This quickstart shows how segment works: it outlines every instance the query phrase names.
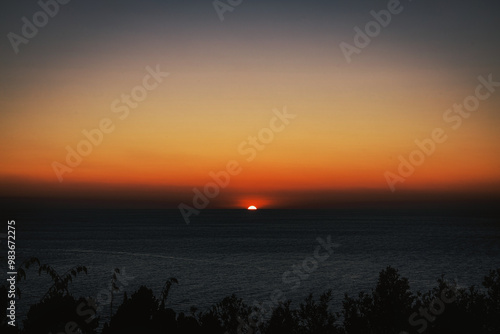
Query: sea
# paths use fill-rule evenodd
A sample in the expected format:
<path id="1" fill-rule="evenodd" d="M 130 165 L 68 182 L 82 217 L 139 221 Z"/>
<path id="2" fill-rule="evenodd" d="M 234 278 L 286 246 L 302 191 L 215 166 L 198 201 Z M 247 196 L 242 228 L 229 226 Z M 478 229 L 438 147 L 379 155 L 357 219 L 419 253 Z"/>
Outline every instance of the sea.
<path id="1" fill-rule="evenodd" d="M 61 275 L 76 266 L 85 266 L 88 272 L 77 275 L 68 287 L 75 297 L 94 297 L 102 305 L 100 319 L 108 319 L 110 282 L 115 268 L 119 269 L 118 292 L 114 292 L 116 306 L 125 292 L 130 295 L 142 285 L 148 286 L 158 298 L 167 280 L 174 277 L 179 282 L 172 285 L 166 304 L 178 312 L 189 313 L 192 305 L 202 312 L 233 293 L 250 305 L 271 302 L 276 291 L 297 305 L 311 293 L 316 296 L 331 289 L 333 294 L 332 308 L 340 312 L 345 294 L 355 297 L 360 291 L 369 292 L 375 287 L 380 271 L 390 266 L 397 269 L 402 276 L 408 278 L 412 291 L 427 291 L 436 286 L 437 279 L 444 275 L 446 279 L 456 281 L 459 286 L 479 285 L 490 270 L 500 268 L 500 219 L 496 216 L 477 214 L 460 214 L 453 211 L 399 210 L 204 210 L 187 225 L 178 210 L 97 209 L 75 210 L 46 210 L 28 211 L 11 218 L 16 220 L 16 264 L 33 256 L 52 267 Z M 36 266 L 26 270 L 26 279 L 19 283 L 22 298 L 18 300 L 17 317 L 22 321 L 30 305 L 39 301 L 52 285 L 47 273 L 38 274 Z M 334 244 L 329 253 L 322 247 L 320 240 Z M 3 241 L 2 252 L 7 250 Z"/>

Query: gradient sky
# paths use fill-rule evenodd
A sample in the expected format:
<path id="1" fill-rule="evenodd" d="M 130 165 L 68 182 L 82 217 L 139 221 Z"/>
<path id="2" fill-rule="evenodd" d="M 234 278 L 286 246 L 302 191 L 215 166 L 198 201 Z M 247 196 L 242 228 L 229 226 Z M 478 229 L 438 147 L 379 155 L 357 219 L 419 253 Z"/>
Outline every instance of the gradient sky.
<path id="1" fill-rule="evenodd" d="M 210 179 L 209 172 L 223 170 L 230 159 L 241 162 L 242 172 L 211 202 L 210 207 L 243 207 L 253 204 L 262 207 L 334 207 L 344 203 L 427 198 L 467 194 L 478 199 L 500 194 L 500 89 L 488 99 L 456 130 L 442 120 L 445 111 L 475 91 L 478 76 L 491 74 L 500 82 L 500 4 L 496 1 L 401 1 L 404 10 L 348 64 L 338 46 L 342 41 L 353 44 L 355 26 L 362 27 L 373 19 L 369 12 L 387 8 L 387 1 L 244 1 L 220 21 L 211 1 L 72 1 L 62 8 L 16 55 L 6 35 L 10 32 L 20 34 L 23 15 L 29 18 L 40 9 L 35 1 L 9 1 L 1 10 L 0 77 L 0 196 L 7 198 L 33 198 L 41 202 L 65 200 L 155 203 L 157 207 L 175 207 L 183 201 L 190 205 L 194 187 L 202 188 Z M 406 157 L 416 148 L 414 140 L 428 138 L 433 128 L 444 128 L 449 138 L 392 193 L 384 176 L 385 171 L 397 172 L 399 155 Z M 83 139 L 82 130 L 96 128 L 103 117 L 111 119 L 116 128 L 60 183 L 51 166 L 54 161 L 65 163 L 66 146 L 74 147 Z M 123 121 L 111 110 L 110 103 L 142 82 L 147 66 L 155 67 L 171 74 Z M 274 110 L 284 108 L 297 117 L 249 163 L 238 152 L 239 144 L 268 126 Z"/>

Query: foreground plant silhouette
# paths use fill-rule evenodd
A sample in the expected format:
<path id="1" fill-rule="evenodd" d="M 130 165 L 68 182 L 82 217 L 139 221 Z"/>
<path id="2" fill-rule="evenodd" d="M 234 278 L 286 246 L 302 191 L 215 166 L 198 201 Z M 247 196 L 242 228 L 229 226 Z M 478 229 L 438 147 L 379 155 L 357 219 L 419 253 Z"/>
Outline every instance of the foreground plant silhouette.
<path id="1" fill-rule="evenodd" d="M 133 333 L 141 330 L 150 333 L 257 333 L 277 333 L 300 334 L 312 333 L 353 334 L 369 333 L 373 334 L 420 333 L 439 334 L 500 333 L 500 269 L 491 272 L 483 280 L 483 290 L 473 287 L 458 289 L 455 283 L 447 282 L 442 276 L 438 281 L 438 286 L 426 293 L 412 294 L 407 278 L 401 277 L 396 269 L 389 267 L 380 272 L 376 288 L 369 293 L 362 292 L 355 298 L 345 295 L 341 312 L 335 312 L 331 310 L 332 291 L 328 291 L 315 299 L 311 294 L 296 308 L 292 308 L 292 301 L 286 301 L 274 309 L 269 319 L 257 319 L 255 310 L 234 295 L 227 297 L 206 311 L 188 316 L 182 313 L 178 315 L 171 309 L 166 309 L 153 295 L 152 291 L 142 286 L 128 302 L 126 307 L 131 318 L 138 309 L 149 310 L 147 314 L 132 320 L 124 316 L 115 315 L 110 325 L 115 331 L 103 332 L 103 334 L 123 333 Z"/>
<path id="2" fill-rule="evenodd" d="M 156 333 L 272 333 L 303 334 L 311 333 L 354 334 L 396 334 L 400 333 L 459 334 L 465 333 L 500 334 L 500 269 L 491 272 L 483 280 L 482 287 L 457 288 L 455 283 L 446 281 L 443 276 L 438 280 L 436 287 L 425 293 L 412 293 L 407 278 L 401 277 L 396 269 L 389 267 L 380 272 L 377 284 L 371 292 L 361 292 L 356 297 L 344 296 L 341 312 L 334 312 L 331 307 L 332 291 L 327 291 L 315 299 L 312 294 L 294 308 L 291 301 L 283 302 L 276 307 L 268 318 L 261 318 L 256 309 L 245 304 L 243 300 L 233 295 L 225 298 L 205 311 L 199 311 L 193 306 L 191 314 L 177 313 L 166 305 L 169 292 L 173 284 L 178 282 L 174 277 L 167 280 L 158 299 L 150 288 L 142 286 L 129 297 L 125 293 L 122 303 L 102 330 L 102 334 Z M 60 276 L 50 266 L 40 266 L 39 272 L 46 272 L 52 277 L 54 284 L 40 302 L 32 306 L 24 323 L 24 329 L 20 331 L 8 327 L 4 316 L 0 325 L 3 333 L 64 333 L 68 321 L 75 321 L 81 334 L 96 333 L 99 318 L 87 323 L 75 311 L 83 298 L 77 300 L 69 293 L 68 284 L 79 272 L 85 272 L 84 267 L 76 267 Z M 0 307 L 7 307 L 6 286 L 0 286 Z"/>
<path id="3" fill-rule="evenodd" d="M 78 314 L 79 305 L 87 301 L 82 298 L 76 299 L 70 294 L 68 286 L 71 281 L 81 273 L 87 273 L 87 268 L 84 266 L 76 266 L 70 269 L 61 275 L 52 267 L 46 264 L 40 264 L 38 258 L 32 257 L 21 263 L 17 271 L 17 283 L 18 283 L 26 279 L 28 270 L 33 266 L 38 265 L 38 275 L 46 274 L 52 279 L 52 284 L 39 302 L 31 306 L 23 323 L 23 328 L 21 332 L 15 327 L 7 326 L 7 319 L 4 314 L 0 327 L 3 333 L 21 333 L 25 334 L 56 333 L 66 332 L 68 324 L 82 329 L 84 333 L 96 333 L 95 329 L 98 327 L 98 318 L 88 322 Z M 7 308 L 7 286 L 0 286 L 0 292 L 2 297 L 1 302 L 1 306 Z M 20 300 L 22 295 L 18 285 L 17 285 L 16 294 Z"/>

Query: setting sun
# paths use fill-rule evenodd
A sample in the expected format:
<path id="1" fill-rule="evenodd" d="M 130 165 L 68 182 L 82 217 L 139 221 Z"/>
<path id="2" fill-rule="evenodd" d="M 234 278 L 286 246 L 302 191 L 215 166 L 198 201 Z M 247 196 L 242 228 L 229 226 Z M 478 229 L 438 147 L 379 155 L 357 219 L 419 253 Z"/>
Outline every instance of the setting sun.
<path id="1" fill-rule="evenodd" d="M 257 207 L 252 205 L 253 206 L 249 206 L 248 209 L 249 210 L 257 210 Z"/>

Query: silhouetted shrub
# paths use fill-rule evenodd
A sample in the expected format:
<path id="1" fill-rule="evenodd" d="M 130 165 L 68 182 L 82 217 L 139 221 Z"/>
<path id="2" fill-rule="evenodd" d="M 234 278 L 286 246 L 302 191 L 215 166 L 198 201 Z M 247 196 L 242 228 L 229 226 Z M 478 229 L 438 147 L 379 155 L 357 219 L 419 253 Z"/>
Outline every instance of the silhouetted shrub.
<path id="1" fill-rule="evenodd" d="M 158 312 L 159 302 L 153 294 L 152 290 L 145 287 L 146 286 L 142 286 L 129 298 L 124 298 L 123 302 L 119 307 L 116 313 L 113 315 L 109 324 L 103 332 L 103 334 L 128 334 L 137 333 L 141 331 L 148 331 L 148 333 L 154 333 L 153 322 L 153 315 Z"/>
<path id="2" fill-rule="evenodd" d="M 249 327 L 247 321 L 252 311 L 253 310 L 233 294 L 210 308 L 204 315 L 200 316 L 200 320 L 203 330 L 209 330 L 215 333 L 246 333 Z"/>
<path id="3" fill-rule="evenodd" d="M 269 320 L 265 326 L 264 332 L 269 334 L 288 333 L 293 334 L 297 333 L 299 327 L 298 320 L 297 311 L 290 309 L 291 301 L 287 301 L 279 304 L 274 310 Z"/>
<path id="4" fill-rule="evenodd" d="M 142 285 L 130 298 L 125 294 L 122 303 L 102 330 L 102 334 L 124 334 L 141 333 L 156 334 L 165 333 L 182 334 L 186 333 L 243 334 L 263 333 L 312 334 L 398 334 L 402 333 L 451 334 L 500 334 L 500 269 L 491 272 L 484 279 L 481 287 L 458 288 L 454 282 L 448 282 L 442 277 L 437 280 L 437 286 L 428 292 L 412 294 L 407 278 L 401 277 L 396 269 L 389 267 L 381 271 L 375 289 L 370 293 L 362 292 L 356 297 L 344 296 L 341 312 L 336 313 L 331 310 L 332 295 L 331 290 L 314 299 L 312 293 L 294 309 L 291 301 L 282 302 L 265 318 L 256 307 L 250 307 L 234 295 L 225 298 L 205 311 L 196 313 L 197 309 L 193 307 L 190 316 L 165 307 L 169 289 L 177 280 L 173 278 L 168 279 L 158 300 L 150 289 Z M 49 266 L 45 266 L 45 271 L 50 273 L 56 283 L 42 301 L 30 307 L 22 332 L 6 324 L 8 319 L 4 315 L 0 324 L 1 333 L 17 334 L 73 332 L 76 326 L 84 333 L 96 333 L 98 319 L 84 317 L 77 310 L 86 301 L 81 297 L 78 301 L 68 293 L 67 285 L 79 270 L 60 276 Z M 0 306 L 5 309 L 8 303 L 6 286 L 0 286 Z"/>
<path id="5" fill-rule="evenodd" d="M 299 305 L 299 309 L 293 311 L 290 307 L 292 301 L 287 301 L 278 305 L 274 310 L 269 320 L 264 327 L 264 333 L 288 333 L 292 334 L 313 333 L 325 334 L 328 333 L 334 334 L 342 332 L 341 328 L 335 324 L 337 317 L 330 309 L 330 303 L 332 298 L 330 290 L 320 296 L 318 301 L 314 301 L 312 293 L 307 297 L 304 302 Z"/>
<path id="6" fill-rule="evenodd" d="M 57 333 L 76 332 L 78 328 L 83 334 L 91 334 L 95 333 L 98 326 L 98 319 L 91 319 L 82 315 L 82 306 L 87 304 L 86 300 L 82 298 L 78 300 L 71 296 L 66 294 L 52 294 L 40 302 L 31 306 L 24 322 L 23 334 Z"/>
<path id="7" fill-rule="evenodd" d="M 339 333 L 339 328 L 335 325 L 336 317 L 329 309 L 329 305 L 332 299 L 331 290 L 322 294 L 317 303 L 313 298 L 311 293 L 305 300 L 305 302 L 300 304 L 300 308 L 297 313 L 298 315 L 299 333 L 316 333 L 320 334 L 333 333 L 331 334 Z"/>
<path id="8" fill-rule="evenodd" d="M 360 293 L 357 299 L 350 298 L 346 293 L 343 303 L 344 326 L 346 333 L 371 333 L 375 334 L 388 333 L 398 333 L 403 329 L 409 327 L 408 320 L 409 315 L 413 313 L 413 305 L 415 298 L 411 292 L 407 279 L 400 276 L 395 268 L 388 267 L 380 273 L 377 285 L 374 291 L 370 294 L 364 293 Z"/>

